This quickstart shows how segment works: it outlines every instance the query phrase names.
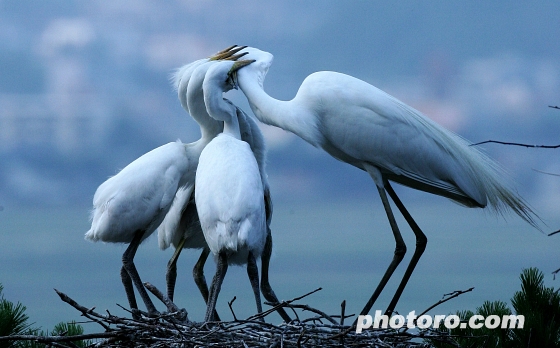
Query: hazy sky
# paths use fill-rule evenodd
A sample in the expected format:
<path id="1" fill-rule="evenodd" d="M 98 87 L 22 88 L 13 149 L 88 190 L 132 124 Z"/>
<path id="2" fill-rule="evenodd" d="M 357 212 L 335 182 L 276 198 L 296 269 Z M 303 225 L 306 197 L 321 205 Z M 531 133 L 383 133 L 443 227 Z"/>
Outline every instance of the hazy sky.
<path id="1" fill-rule="evenodd" d="M 123 248 L 84 242 L 82 237 L 88 227 L 88 211 L 96 187 L 122 167 L 150 149 L 178 138 L 188 143 L 199 138 L 198 126 L 184 113 L 168 80 L 174 69 L 233 44 L 248 45 L 274 53 L 275 59 L 265 81 L 265 91 L 278 99 L 291 99 L 306 76 L 319 69 L 344 72 L 369 82 L 413 106 L 446 127 L 475 142 L 489 139 L 551 145 L 559 143 L 560 111 L 547 106 L 560 104 L 560 14 L 560 2 L 460 1 L 165 1 L 0 1 L 0 208 L 0 279 L 8 295 L 33 307 L 40 296 L 54 287 L 82 292 L 84 305 L 124 303 L 124 293 L 118 279 L 118 264 Z M 277 272 L 286 289 L 308 290 L 301 287 L 302 280 L 317 273 L 317 285 L 331 284 L 326 277 L 362 284 L 364 275 L 372 276 L 368 284 L 376 284 L 392 255 L 393 242 L 372 181 L 365 173 L 339 162 L 288 133 L 271 127 L 262 127 L 270 150 L 268 170 L 276 209 L 274 220 L 281 229 L 302 231 L 276 235 Z M 427 278 L 431 289 L 418 290 L 418 294 L 439 294 L 469 286 L 492 289 L 476 296 L 487 300 L 496 290 L 496 279 L 504 282 L 504 293 L 513 294 L 522 267 L 538 266 L 548 274 L 560 264 L 554 247 L 559 238 L 547 238 L 510 216 L 509 223 L 488 213 L 457 207 L 445 199 L 399 187 L 398 192 L 430 239 L 426 253 L 403 296 L 407 308 L 422 309 L 434 302 L 429 295 L 412 296 Z M 490 145 L 483 148 L 510 172 L 518 188 L 552 230 L 559 227 L 560 177 L 537 172 L 560 173 L 559 151 Z M 227 95 L 250 113 L 242 93 L 235 91 Z M 463 232 L 474 237 L 448 242 L 448 235 Z M 355 297 L 355 309 L 370 296 L 365 290 Z M 348 292 L 331 292 L 328 296 L 339 303 Z M 46 305 L 32 314 L 43 319 L 50 309 Z M 346 267 L 327 263 L 331 257 L 345 260 Z M 140 274 L 163 274 L 163 268 L 147 271 L 139 266 Z M 335 209 L 340 226 L 319 224 L 333 219 Z M 92 290 L 91 284 L 105 283 L 107 291 Z M 139 249 L 138 260 L 144 263 L 150 254 Z M 64 275 L 52 278 L 52 269 L 64 269 Z M 340 240 L 353 241 L 337 253 Z M 121 297 L 95 299 L 101 293 Z M 287 293 L 283 298 L 298 297 L 299 293 Z M 443 263 L 446 270 L 429 268 Z M 360 272 L 362 262 L 372 266 Z M 33 238 L 42 227 L 41 240 Z M 49 294 L 49 304 L 59 301 Z M 57 221 L 66 215 L 72 222 Z M 156 249 L 153 237 L 148 248 Z M 511 237 L 501 233 L 511 228 Z M 437 254 L 445 249 L 450 255 Z"/>

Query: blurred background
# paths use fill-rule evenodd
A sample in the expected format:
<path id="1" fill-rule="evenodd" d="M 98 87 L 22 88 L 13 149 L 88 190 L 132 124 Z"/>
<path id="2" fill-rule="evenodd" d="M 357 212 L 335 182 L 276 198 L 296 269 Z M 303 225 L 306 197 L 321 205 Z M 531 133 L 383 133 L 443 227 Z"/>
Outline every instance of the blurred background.
<path id="1" fill-rule="evenodd" d="M 265 90 L 277 99 L 291 100 L 306 75 L 319 70 L 332 70 L 352 75 L 383 89 L 441 124 L 473 142 L 495 140 L 545 145 L 559 145 L 560 111 L 549 106 L 560 105 L 560 40 L 560 2 L 543 0 L 538 3 L 419 1 L 242 1 L 63 1 L 0 0 L 0 278 L 6 298 L 26 304 L 31 320 L 48 329 L 61 320 L 79 319 L 77 312 L 59 300 L 52 288 L 61 290 L 85 306 L 122 313 L 116 303 L 127 305 L 119 274 L 121 255 L 126 246 L 84 242 L 93 195 L 98 185 L 145 152 L 176 139 L 191 143 L 200 137 L 199 127 L 180 106 L 169 79 L 175 68 L 210 55 L 232 44 L 247 45 L 271 52 L 276 57 L 265 81 Z M 270 278 L 279 298 L 290 299 L 319 287 L 325 288 L 307 302 L 333 314 L 340 310 L 340 301 L 347 299 L 350 312 L 358 312 L 369 297 L 393 255 L 394 242 L 373 183 L 367 174 L 335 160 L 289 133 L 263 125 L 269 150 L 268 171 L 275 207 L 273 229 L 276 244 Z M 397 308 L 402 313 L 422 310 L 449 292 L 474 286 L 476 290 L 436 310 L 437 314 L 480 306 L 484 300 L 508 300 L 519 287 L 518 275 L 523 268 L 534 266 L 545 272 L 547 285 L 559 287 L 550 273 L 560 266 L 558 236 L 548 237 L 514 216 L 496 217 L 479 209 L 466 209 L 441 198 L 397 186 L 398 193 L 429 238 L 428 247 Z M 560 163 L 557 150 L 486 144 L 482 148 L 507 169 L 521 194 L 542 218 L 545 233 L 560 228 Z M 236 295 L 238 316 L 253 314 L 254 304 L 244 269 L 233 269 L 228 273 L 217 308 L 229 320 L 226 302 Z M 189 275 L 198 253 L 191 252 L 181 258 L 176 302 L 188 310 L 193 320 L 202 320 L 204 306 Z M 136 259 L 141 277 L 163 289 L 165 264 L 173 251 L 159 252 L 155 236 L 142 245 Z M 374 309 L 385 309 L 405 267 L 401 265 Z M 242 92 L 232 90 L 227 97 L 251 113 Z M 402 219 L 403 232 L 411 253 L 415 241 Z M 210 279 L 214 271 L 210 261 L 206 277 Z"/>

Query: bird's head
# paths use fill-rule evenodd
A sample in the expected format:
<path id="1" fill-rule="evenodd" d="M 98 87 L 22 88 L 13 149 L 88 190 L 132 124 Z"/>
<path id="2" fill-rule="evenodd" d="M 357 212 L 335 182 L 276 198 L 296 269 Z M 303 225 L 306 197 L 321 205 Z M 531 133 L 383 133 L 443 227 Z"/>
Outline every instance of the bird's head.
<path id="1" fill-rule="evenodd" d="M 234 62 L 233 63 L 229 71 L 228 70 L 226 81 L 225 81 L 227 85 L 231 86 L 232 89 L 238 89 L 237 74 L 238 70 L 246 66 L 255 62 L 255 60 L 239 60 Z"/>
<path id="2" fill-rule="evenodd" d="M 256 77 L 259 84 L 262 88 L 267 73 L 273 61 L 274 56 L 271 53 L 264 51 L 251 47 L 244 47 L 240 52 L 240 54 L 246 54 L 243 59 L 250 60 L 254 60 L 254 64 L 251 64 L 251 69 Z"/>
<path id="3" fill-rule="evenodd" d="M 198 67 L 209 61 L 230 60 L 235 61 L 244 56 L 248 54 L 248 52 L 238 53 L 240 51 L 248 47 L 246 46 L 241 46 L 233 45 L 214 54 L 205 59 L 200 59 L 191 63 L 185 65 L 177 69 L 170 77 L 171 82 L 174 89 L 180 92 L 182 87 L 185 89 L 189 82 L 192 74 L 196 69 Z"/>
<path id="4" fill-rule="evenodd" d="M 254 62 L 247 60 L 230 61 L 226 60 L 211 63 L 206 73 L 203 82 L 203 88 L 204 102 L 209 115 L 216 120 L 223 121 L 229 120 L 236 112 L 234 105 L 225 101 L 222 94 L 237 86 L 237 71 L 242 68 Z"/>
<path id="5" fill-rule="evenodd" d="M 219 61 L 211 62 L 206 69 L 205 74 L 203 78 L 198 78 L 197 81 L 202 81 L 202 86 L 204 98 L 207 108 L 208 108 L 207 100 L 214 102 L 222 99 L 222 94 L 229 91 L 234 88 L 237 89 L 237 72 L 242 68 L 254 62 L 250 60 L 241 60 L 235 61 L 223 60 Z"/>

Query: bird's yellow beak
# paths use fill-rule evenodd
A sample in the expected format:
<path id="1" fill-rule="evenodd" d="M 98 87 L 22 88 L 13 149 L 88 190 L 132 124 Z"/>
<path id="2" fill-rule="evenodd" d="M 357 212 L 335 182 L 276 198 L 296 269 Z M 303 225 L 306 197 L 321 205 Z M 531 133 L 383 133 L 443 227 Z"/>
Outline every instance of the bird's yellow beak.
<path id="1" fill-rule="evenodd" d="M 233 89 L 238 89 L 237 75 L 237 71 L 243 67 L 253 63 L 256 60 L 236 60 L 229 71 L 227 75 L 228 76 L 226 82 L 227 82 L 231 85 Z"/>
<path id="2" fill-rule="evenodd" d="M 247 52 L 236 55 L 236 53 L 242 50 L 248 46 L 241 46 L 233 45 L 221 51 L 220 51 L 213 55 L 208 58 L 210 61 L 219 60 L 232 60 L 234 61 L 243 56 L 249 53 Z"/>
<path id="3" fill-rule="evenodd" d="M 243 67 L 248 65 L 251 64 L 257 60 L 237 60 L 239 61 L 235 61 L 235 62 L 230 70 L 230 73 L 238 70 Z"/>
<path id="4" fill-rule="evenodd" d="M 233 45 L 229 47 L 216 53 L 216 55 L 223 54 L 231 50 L 236 47 L 238 47 L 237 45 Z"/>

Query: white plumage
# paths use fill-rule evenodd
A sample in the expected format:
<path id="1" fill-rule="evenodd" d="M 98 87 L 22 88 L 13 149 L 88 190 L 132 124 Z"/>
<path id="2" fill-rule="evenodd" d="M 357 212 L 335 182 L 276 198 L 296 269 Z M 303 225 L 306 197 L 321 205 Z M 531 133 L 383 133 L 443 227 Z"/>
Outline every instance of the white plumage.
<path id="1" fill-rule="evenodd" d="M 203 84 L 205 105 L 210 116 L 217 120 L 224 121 L 224 132 L 212 140 L 201 153 L 195 184 L 195 199 L 202 229 L 207 243 L 217 260 L 217 270 L 211 286 L 205 321 L 213 320 L 216 302 L 228 264 L 247 264 L 248 273 L 254 292 L 258 312 L 262 312 L 258 279 L 258 271 L 256 265 L 256 258 L 260 257 L 264 249 L 267 235 L 263 185 L 258 164 L 248 144 L 241 139 L 236 107 L 222 98 L 222 94 L 233 87 L 230 80 L 232 74 L 247 63 L 246 61 L 232 62 L 225 61 L 214 64 L 208 69 Z"/>
<path id="2" fill-rule="evenodd" d="M 292 132 L 316 147 L 320 147 L 335 158 L 368 172 L 376 184 L 390 222 L 396 242 L 395 256 L 377 288 L 361 314 L 367 314 L 376 299 L 407 251 L 385 193 L 389 194 L 411 227 L 417 238 L 416 250 L 396 293 L 386 312 L 392 312 L 427 242 L 426 237 L 406 210 L 389 184 L 389 180 L 420 190 L 443 196 L 469 207 L 490 207 L 500 213 L 509 209 L 531 224 L 536 227 L 535 214 L 510 186 L 503 170 L 493 161 L 473 147 L 468 146 L 468 142 L 430 120 L 416 110 L 364 81 L 340 73 L 325 71 L 313 73 L 303 81 L 295 97 L 287 102 L 271 98 L 263 89 L 263 82 L 273 57 L 270 53 L 247 47 L 241 52 L 247 52 L 246 59 L 255 59 L 254 63 L 239 71 L 238 82 L 257 118 L 262 122 Z"/>
<path id="3" fill-rule="evenodd" d="M 132 283 L 136 286 L 146 305 L 149 314 L 154 316 L 157 312 L 145 290 L 133 262 L 133 258 L 140 243 L 153 233 L 162 221 L 170 208 L 178 188 L 186 184 L 190 177 L 194 178 L 193 161 L 195 167 L 198 160 L 198 155 L 193 157 L 192 153 L 200 153 L 197 144 L 187 144 L 177 141 L 157 148 L 143 155 L 128 165 L 117 174 L 106 181 L 98 187 L 93 199 L 92 226 L 85 236 L 87 240 L 117 243 L 130 243 L 123 256 L 123 267 L 121 271 L 121 275 L 130 305 L 133 310 L 137 310 L 137 306 Z"/>
<path id="4" fill-rule="evenodd" d="M 169 298 L 173 300 L 177 270 L 176 264 L 182 248 L 193 249 L 199 249 L 207 247 L 198 219 L 194 197 L 194 185 L 179 189 L 169 212 L 158 230 L 159 245 L 161 249 L 166 249 L 172 244 L 176 250 L 168 265 L 167 278 L 167 293 Z M 173 79 L 182 105 L 185 109 L 200 126 L 202 137 L 208 141 L 223 130 L 223 122 L 214 119 L 209 115 L 204 102 L 203 83 L 206 73 L 210 67 L 219 61 L 213 59 L 204 59 L 186 65 L 178 70 Z M 255 120 L 247 115 L 239 108 L 231 104 L 235 108 L 240 130 L 241 139 L 249 144 L 258 165 L 264 192 L 264 198 L 268 233 L 266 246 L 267 250 L 263 256 L 261 289 L 266 299 L 271 302 L 279 302 L 268 281 L 268 267 L 272 245 L 272 237 L 269 229 L 272 217 L 273 206 L 266 171 L 266 147 L 263 136 Z M 208 252 L 205 248 L 193 270 L 195 281 L 206 302 L 208 297 L 208 291 L 203 271 L 204 265 Z M 232 50 L 232 55 L 228 59 L 235 60 L 239 57 L 233 54 L 245 47 L 239 47 Z M 287 322 L 291 320 L 284 310 L 280 308 L 279 313 Z M 225 99 L 224 103 L 231 103 Z M 228 51 L 224 50 L 222 56 Z"/>
<path id="5" fill-rule="evenodd" d="M 155 231 L 171 208 L 172 204 L 182 206 L 176 201 L 189 196 L 194 186 L 194 180 L 200 154 L 205 145 L 221 130 L 211 130 L 214 134 L 202 137 L 199 141 L 189 144 L 183 144 L 179 141 L 167 144 L 155 149 L 135 160 L 116 175 L 100 185 L 94 196 L 91 228 L 84 237 L 88 240 L 130 244 L 123 255 L 123 266 L 121 276 L 133 315 L 138 317 L 136 300 L 133 285 L 137 288 L 147 308 L 149 315 L 156 315 L 157 311 L 143 285 L 133 261 L 139 244 Z M 209 58 L 195 62 L 178 73 L 187 85 L 193 69 L 207 61 L 231 57 L 236 51 L 230 47 Z M 177 83 L 182 83 L 180 78 Z M 198 239 L 202 243 L 202 238 Z"/>
<path id="6" fill-rule="evenodd" d="M 189 112 L 190 112 L 188 105 L 187 90 L 191 78 L 195 70 L 200 66 L 208 62 L 215 61 L 222 59 L 229 59 L 234 60 L 238 58 L 235 54 L 247 46 L 238 47 L 237 45 L 233 45 L 207 58 L 200 59 L 185 65 L 177 69 L 171 77 L 171 82 L 178 92 L 179 99 L 183 107 Z"/>
<path id="7" fill-rule="evenodd" d="M 228 134 L 222 133 L 206 146 L 201 155 L 196 180 L 196 188 L 195 197 L 202 229 L 207 243 L 213 254 L 217 255 L 221 252 L 226 252 L 229 264 L 243 264 L 247 262 L 248 252 L 252 251 L 256 258 L 260 256 L 263 250 L 266 236 L 263 186 L 255 158 L 248 144 Z"/>
<path id="8" fill-rule="evenodd" d="M 129 164 L 116 175 L 110 178 L 98 187 L 94 195 L 92 215 L 92 225 L 89 231 L 85 234 L 85 238 L 92 241 L 99 241 L 115 243 L 130 243 L 138 230 L 146 231 L 142 239 L 147 238 L 159 225 L 170 207 L 178 187 L 184 184 L 186 169 L 190 166 L 185 145 L 178 141 L 157 148 L 145 154 Z"/>

